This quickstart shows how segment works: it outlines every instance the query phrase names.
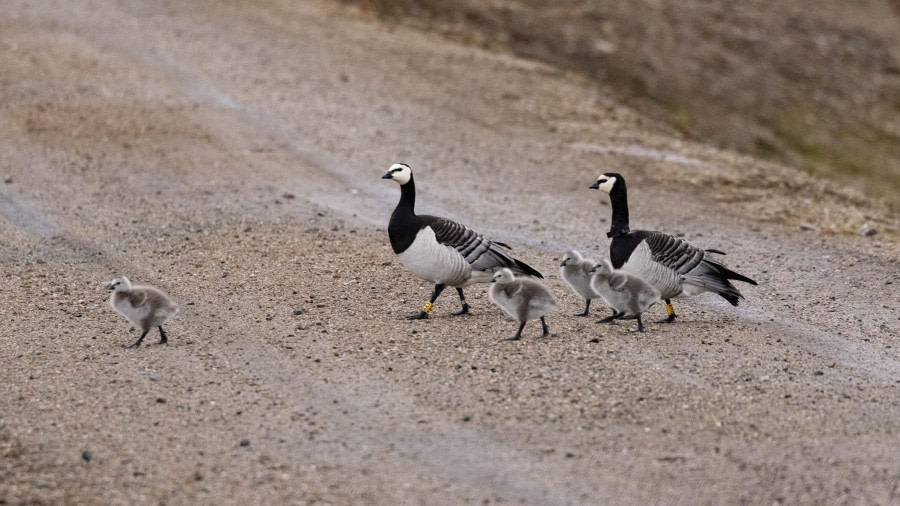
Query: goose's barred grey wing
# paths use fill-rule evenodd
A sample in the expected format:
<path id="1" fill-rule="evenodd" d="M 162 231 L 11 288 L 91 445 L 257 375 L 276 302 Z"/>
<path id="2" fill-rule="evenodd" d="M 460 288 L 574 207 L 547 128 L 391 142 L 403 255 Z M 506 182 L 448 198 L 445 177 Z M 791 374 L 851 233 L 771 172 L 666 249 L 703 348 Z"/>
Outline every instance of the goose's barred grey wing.
<path id="1" fill-rule="evenodd" d="M 704 259 L 704 251 L 694 246 L 682 238 L 659 232 L 651 232 L 645 239 L 653 255 L 653 260 L 681 274 L 686 274 L 698 266 Z"/>
<path id="2" fill-rule="evenodd" d="M 653 260 L 677 272 L 681 277 L 681 282 L 702 287 L 718 294 L 735 306 L 743 296 L 729 280 L 737 280 L 756 285 L 755 281 L 729 269 L 708 254 L 718 250 L 702 250 L 678 237 L 658 232 L 653 232 L 645 239 L 653 254 Z"/>
<path id="3" fill-rule="evenodd" d="M 445 218 L 430 217 L 429 224 L 435 234 L 436 240 L 443 245 L 454 248 L 461 254 L 474 270 L 483 271 L 493 271 L 499 268 L 506 267 L 516 272 L 542 278 L 540 273 L 526 264 L 512 257 L 503 243 L 491 242 L 472 229 L 462 224 Z"/>

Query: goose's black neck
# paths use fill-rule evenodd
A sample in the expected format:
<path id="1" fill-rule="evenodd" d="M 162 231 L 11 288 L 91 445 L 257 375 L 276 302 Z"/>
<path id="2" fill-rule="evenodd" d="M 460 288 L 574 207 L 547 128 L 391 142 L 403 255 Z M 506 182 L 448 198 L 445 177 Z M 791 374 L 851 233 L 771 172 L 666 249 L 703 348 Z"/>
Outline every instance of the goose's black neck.
<path id="1" fill-rule="evenodd" d="M 611 226 L 607 236 L 612 238 L 630 233 L 627 197 L 627 190 L 624 179 L 619 178 L 615 183 L 610 193 L 610 199 L 612 210 Z"/>
<path id="2" fill-rule="evenodd" d="M 395 209 L 392 214 L 388 227 L 389 238 L 394 252 L 398 254 L 406 250 L 414 241 L 418 232 L 417 219 L 414 211 L 415 201 L 415 184 L 412 176 L 407 183 L 401 186 L 401 197 Z"/>
<path id="3" fill-rule="evenodd" d="M 403 214 L 414 215 L 415 200 L 416 196 L 415 183 L 411 174 L 410 179 L 406 184 L 400 185 L 401 191 L 401 197 L 396 209 L 395 212 L 402 212 Z"/>

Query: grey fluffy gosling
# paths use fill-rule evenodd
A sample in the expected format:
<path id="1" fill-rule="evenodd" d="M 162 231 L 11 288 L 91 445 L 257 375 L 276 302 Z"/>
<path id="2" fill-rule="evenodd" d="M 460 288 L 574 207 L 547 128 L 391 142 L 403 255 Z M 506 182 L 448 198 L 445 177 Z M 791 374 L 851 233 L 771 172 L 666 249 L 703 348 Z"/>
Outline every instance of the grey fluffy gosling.
<path id="1" fill-rule="evenodd" d="M 133 325 L 138 326 L 142 329 L 142 333 L 137 341 L 129 347 L 138 347 L 151 329 L 157 326 L 160 334 L 160 341 L 156 344 L 167 344 L 168 340 L 162 325 L 178 313 L 178 307 L 166 294 L 155 287 L 132 285 L 127 277 L 123 276 L 106 283 L 107 288 L 113 292 L 109 300 L 112 308 L 127 318 Z"/>
<path id="2" fill-rule="evenodd" d="M 597 321 L 602 324 L 618 319 L 636 319 L 638 323 L 638 331 L 643 332 L 644 328 L 640 316 L 644 311 L 661 300 L 659 290 L 636 275 L 619 270 L 614 270 L 610 261 L 605 259 L 591 270 L 592 275 L 591 286 L 607 303 L 615 314 Z"/>
<path id="3" fill-rule="evenodd" d="M 489 292 L 489 299 L 500 307 L 520 324 L 517 333 L 508 340 L 519 340 L 525 325 L 528 320 L 539 318 L 541 322 L 543 331 L 542 338 L 551 335 L 544 316 L 556 306 L 555 298 L 548 288 L 540 282 L 532 278 L 524 277 L 516 277 L 510 269 L 502 268 L 493 275 Z"/>
<path id="4" fill-rule="evenodd" d="M 585 306 L 582 313 L 576 313 L 575 316 L 588 316 L 591 300 L 600 296 L 591 288 L 591 276 L 590 271 L 596 263 L 593 259 L 584 259 L 580 252 L 576 250 L 569 250 L 565 255 L 560 264 L 560 274 L 565 283 L 578 295 L 585 300 Z"/>

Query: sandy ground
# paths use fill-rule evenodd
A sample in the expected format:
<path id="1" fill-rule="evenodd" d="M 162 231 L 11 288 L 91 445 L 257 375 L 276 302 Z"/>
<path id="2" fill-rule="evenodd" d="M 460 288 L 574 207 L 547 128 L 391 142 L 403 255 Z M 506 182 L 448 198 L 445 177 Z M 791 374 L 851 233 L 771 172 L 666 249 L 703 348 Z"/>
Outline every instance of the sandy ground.
<path id="1" fill-rule="evenodd" d="M 900 352 L 898 221 L 877 203 L 785 168 L 679 140 L 667 130 L 613 102 L 603 89 L 541 64 L 450 43 L 429 33 L 389 26 L 338 4 L 276 0 L 257 2 L 7 1 L 0 3 L 0 311 L 0 504 L 501 503 L 551 504 L 896 503 L 900 500 Z M 609 210 L 605 196 L 586 187 L 610 169 L 628 175 L 634 226 L 678 232 L 701 246 L 726 250 L 728 265 L 760 281 L 738 309 L 709 294 L 675 303 L 682 319 L 675 325 L 649 324 L 645 334 L 631 333 L 632 323 L 603 326 L 570 315 L 582 307 L 557 278 L 558 259 L 566 248 L 605 252 Z M 379 177 L 394 160 L 413 164 L 419 188 L 419 211 L 453 216 L 514 247 L 518 256 L 544 272 L 561 305 L 549 322 L 557 337 L 542 340 L 533 324 L 521 342 L 503 342 L 516 326 L 487 301 L 484 288 L 469 289 L 472 317 L 450 317 L 458 306 L 452 294 L 442 297 L 429 321 L 405 321 L 426 299 L 432 287 L 404 273 L 390 250 L 384 228 L 400 191 Z M 138 334 L 108 307 L 102 282 L 120 274 L 161 287 L 179 302 L 182 313 L 168 325 L 170 346 L 124 349 Z M 872 237 L 855 233 L 865 223 L 879 231 Z"/>

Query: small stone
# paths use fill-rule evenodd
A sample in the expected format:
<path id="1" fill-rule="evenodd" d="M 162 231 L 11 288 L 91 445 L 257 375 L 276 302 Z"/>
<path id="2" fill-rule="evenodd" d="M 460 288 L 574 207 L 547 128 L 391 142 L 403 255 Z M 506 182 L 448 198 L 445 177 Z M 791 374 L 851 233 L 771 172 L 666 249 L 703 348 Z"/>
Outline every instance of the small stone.
<path id="1" fill-rule="evenodd" d="M 203 480 L 203 474 L 198 470 L 199 471 L 195 471 L 194 476 L 193 475 L 194 480 L 198 482 Z"/>
<path id="2" fill-rule="evenodd" d="M 468 422 L 471 421 L 471 416 L 467 415 L 466 415 L 462 417 L 462 421 L 464 422 Z"/>
<path id="3" fill-rule="evenodd" d="M 10 184 L 14 181 L 13 180 L 11 176 L 6 176 L 4 179 L 4 183 L 6 184 Z"/>
<path id="4" fill-rule="evenodd" d="M 590 340 L 589 343 L 599 343 L 600 341 L 600 339 L 598 338 L 594 338 Z"/>
<path id="5" fill-rule="evenodd" d="M 149 376 L 149 380 L 155 382 L 157 382 L 161 380 L 162 378 L 163 377 L 159 374 L 153 374 Z"/>
<path id="6" fill-rule="evenodd" d="M 572 452 L 566 452 L 565 454 L 565 458 L 570 459 L 575 457 L 575 454 Z"/>
<path id="7" fill-rule="evenodd" d="M 306 312 L 302 309 L 300 308 L 296 308 L 294 309 L 293 309 L 292 313 L 294 316 L 298 316 L 303 314 Z"/>
<path id="8" fill-rule="evenodd" d="M 242 439 L 239 444 L 240 444 L 241 447 L 246 447 L 250 445 L 250 440 L 248 439 Z"/>
<path id="9" fill-rule="evenodd" d="M 857 233 L 862 236 L 868 237 L 876 235 L 879 232 L 874 228 L 872 228 L 868 223 L 864 224 L 858 229 Z"/>
<path id="10" fill-rule="evenodd" d="M 291 200 L 296 198 L 294 194 L 290 193 L 284 193 L 281 197 L 287 200 Z"/>
<path id="11" fill-rule="evenodd" d="M 90 462 L 92 458 L 92 453 L 88 451 L 83 451 L 81 457 L 85 462 Z"/>
<path id="12" fill-rule="evenodd" d="M 161 397 L 159 397 L 156 399 L 156 403 L 163 404 L 164 404 L 167 402 L 165 398 Z"/>
<path id="13" fill-rule="evenodd" d="M 799 225 L 801 230 L 810 231 L 817 231 L 817 227 L 814 225 L 808 222 L 804 222 Z"/>
<path id="14" fill-rule="evenodd" d="M 816 376 L 820 376 L 824 375 L 824 372 L 820 370 L 815 370 L 813 374 Z"/>

